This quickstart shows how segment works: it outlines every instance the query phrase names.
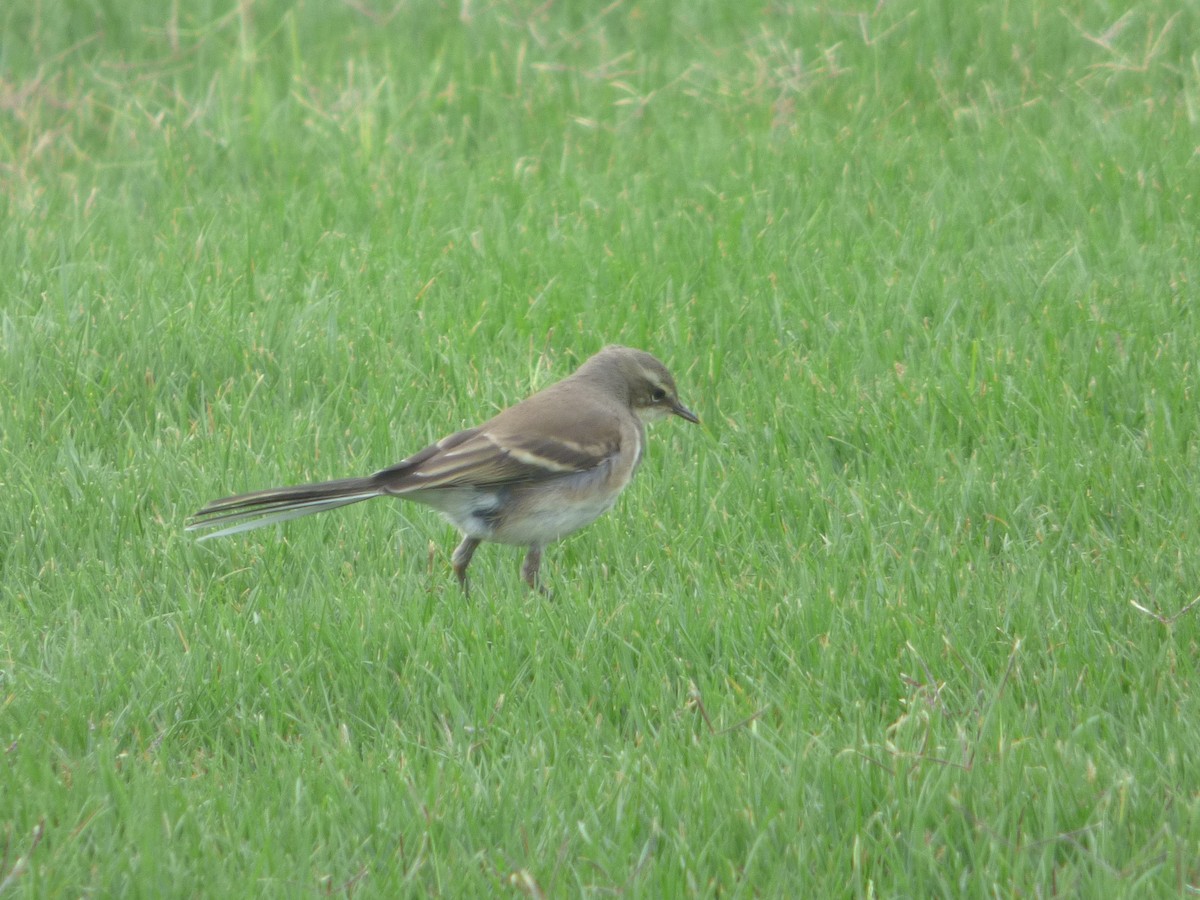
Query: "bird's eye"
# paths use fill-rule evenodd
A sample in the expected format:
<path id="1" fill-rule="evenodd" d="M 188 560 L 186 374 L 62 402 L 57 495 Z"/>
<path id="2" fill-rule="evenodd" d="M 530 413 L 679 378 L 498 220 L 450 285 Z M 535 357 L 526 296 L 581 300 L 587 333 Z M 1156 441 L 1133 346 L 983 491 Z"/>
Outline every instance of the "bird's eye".
<path id="1" fill-rule="evenodd" d="M 666 392 L 660 388 L 655 388 L 651 394 L 651 399 L 655 402 L 662 402 L 666 397 Z"/>

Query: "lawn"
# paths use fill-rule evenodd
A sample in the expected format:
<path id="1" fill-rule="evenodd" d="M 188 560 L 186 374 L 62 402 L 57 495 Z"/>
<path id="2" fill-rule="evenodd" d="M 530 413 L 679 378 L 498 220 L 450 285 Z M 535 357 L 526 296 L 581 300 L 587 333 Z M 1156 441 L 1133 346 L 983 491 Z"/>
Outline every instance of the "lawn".
<path id="1" fill-rule="evenodd" d="M 1159 897 L 1200 892 L 1200 373 L 1200 11 L 1193 3 L 885 2 L 346 0 L 202 0 L 196 3 L 11 0 L 0 11 L 0 895 L 29 896 Z M 380 501 L 204 544 L 183 530 L 189 513 L 222 494 L 372 472 L 551 383 L 608 342 L 643 347 L 664 360 L 704 424 L 658 423 L 639 476 L 609 515 L 545 553 L 550 599 L 524 589 L 518 549 L 485 545 L 476 556 L 469 601 L 449 571 L 454 531 L 424 507 Z"/>

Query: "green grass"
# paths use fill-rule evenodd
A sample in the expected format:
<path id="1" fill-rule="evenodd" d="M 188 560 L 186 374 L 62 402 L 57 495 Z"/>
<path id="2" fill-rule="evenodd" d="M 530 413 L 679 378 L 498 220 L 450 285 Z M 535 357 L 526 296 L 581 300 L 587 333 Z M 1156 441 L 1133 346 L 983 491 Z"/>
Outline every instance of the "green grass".
<path id="1" fill-rule="evenodd" d="M 0 13 L 0 895 L 481 896 L 1169 896 L 1200 890 L 1200 625 L 1198 373 L 1200 22 L 1195 5 L 1170 3 L 673 3 L 122 3 L 15 0 Z M 665 359 L 704 426 L 658 425 L 645 467 L 613 513 L 546 554 L 552 601 L 525 592 L 513 548 L 483 547 L 465 603 L 448 568 L 455 535 L 426 509 L 380 502 L 198 546 L 181 526 L 204 501 L 234 491 L 370 472 L 549 383 L 610 341 L 640 346 Z"/>

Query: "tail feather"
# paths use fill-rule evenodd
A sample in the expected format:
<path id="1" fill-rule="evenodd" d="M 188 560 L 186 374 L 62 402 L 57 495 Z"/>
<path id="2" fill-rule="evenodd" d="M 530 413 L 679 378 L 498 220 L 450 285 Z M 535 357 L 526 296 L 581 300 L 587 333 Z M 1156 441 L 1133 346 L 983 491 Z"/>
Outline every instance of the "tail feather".
<path id="1" fill-rule="evenodd" d="M 383 493 L 373 477 L 344 479 L 314 484 L 265 490 L 227 497 L 211 502 L 191 517 L 187 530 L 194 531 L 217 526 L 225 526 L 198 538 L 203 540 L 235 534 L 271 524 L 367 500 Z"/>

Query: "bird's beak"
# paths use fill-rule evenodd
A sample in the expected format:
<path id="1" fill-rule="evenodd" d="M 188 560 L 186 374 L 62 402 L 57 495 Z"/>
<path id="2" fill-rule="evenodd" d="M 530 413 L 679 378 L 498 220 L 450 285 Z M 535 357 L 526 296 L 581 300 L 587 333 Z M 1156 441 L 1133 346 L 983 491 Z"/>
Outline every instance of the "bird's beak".
<path id="1" fill-rule="evenodd" d="M 694 424 L 699 424 L 700 421 L 698 416 L 677 400 L 672 404 L 671 411 L 672 413 Z"/>

